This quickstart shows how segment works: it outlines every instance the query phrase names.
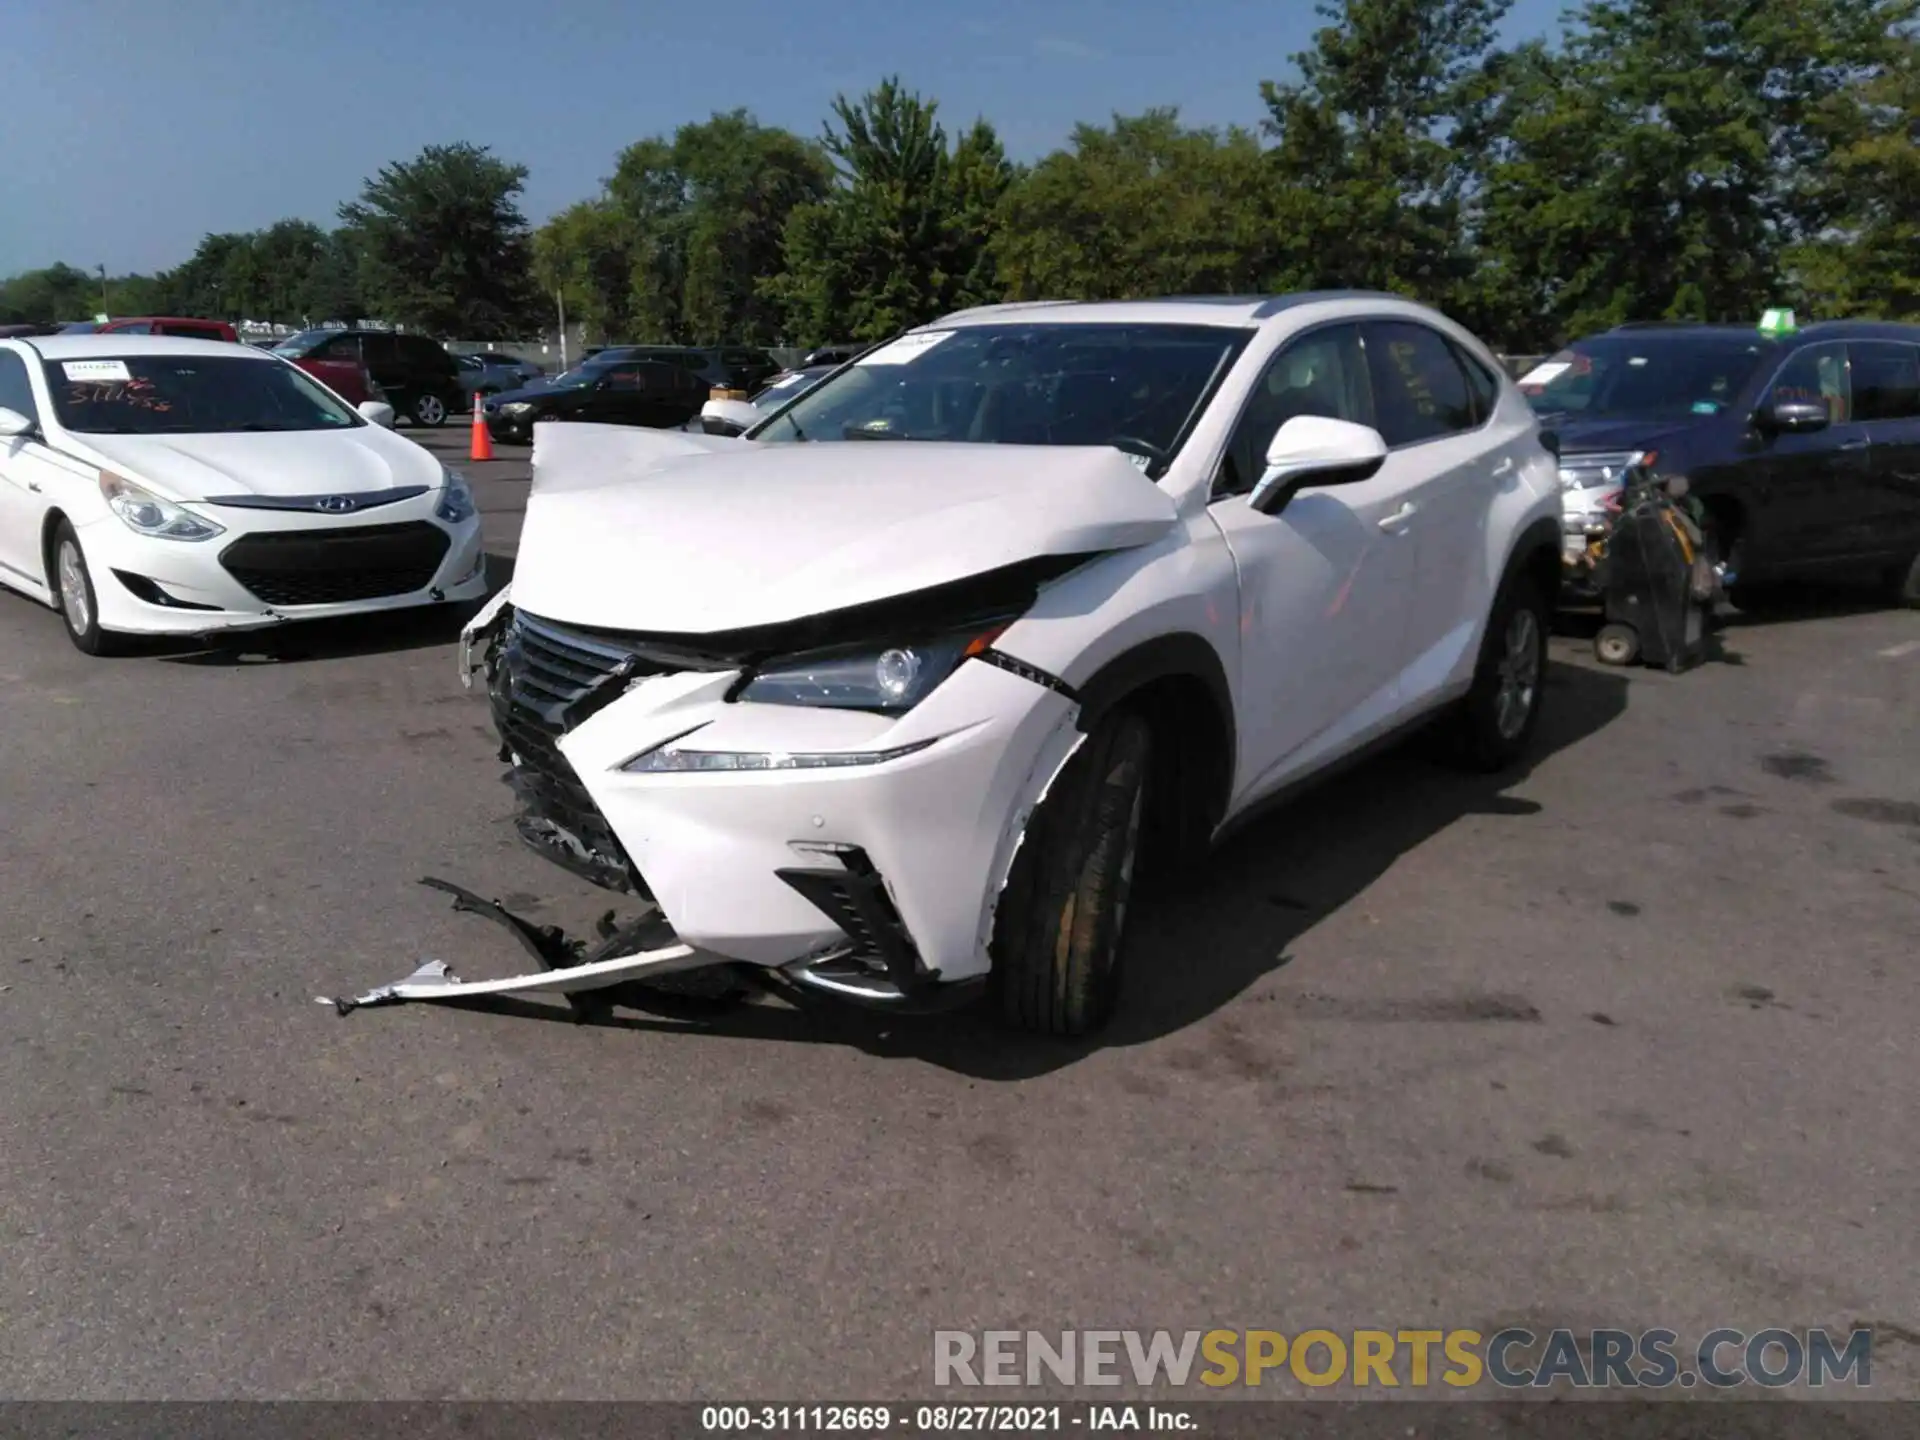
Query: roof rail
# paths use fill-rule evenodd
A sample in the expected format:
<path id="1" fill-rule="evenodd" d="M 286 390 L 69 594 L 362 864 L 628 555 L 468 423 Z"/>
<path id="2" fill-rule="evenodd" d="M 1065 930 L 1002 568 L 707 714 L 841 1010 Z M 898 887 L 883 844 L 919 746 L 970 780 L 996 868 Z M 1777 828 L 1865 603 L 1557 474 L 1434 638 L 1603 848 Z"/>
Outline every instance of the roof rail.
<path id="1" fill-rule="evenodd" d="M 1084 303 L 1072 300 L 1036 300 L 1003 302 L 972 307 L 941 316 L 934 323 L 943 323 L 960 319 L 1013 310 L 1058 307 Z"/>
<path id="2" fill-rule="evenodd" d="M 1268 298 L 1255 310 L 1253 318 L 1264 319 L 1302 305 L 1341 300 L 1389 300 L 1418 304 L 1409 296 L 1382 291 L 1353 289 L 1331 289 L 1300 292 Z"/>

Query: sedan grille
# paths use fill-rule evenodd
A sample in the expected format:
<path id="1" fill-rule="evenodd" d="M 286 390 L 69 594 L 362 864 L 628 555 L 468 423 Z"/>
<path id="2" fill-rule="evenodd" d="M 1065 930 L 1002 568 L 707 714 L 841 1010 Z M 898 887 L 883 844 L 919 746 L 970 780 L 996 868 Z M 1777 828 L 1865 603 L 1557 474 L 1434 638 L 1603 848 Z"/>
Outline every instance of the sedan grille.
<path id="1" fill-rule="evenodd" d="M 446 531 L 420 520 L 402 524 L 256 533 L 241 537 L 220 553 L 221 564 L 241 585 L 266 604 L 281 606 L 319 605 L 397 596 L 423 590 L 431 583 L 451 545 Z"/>

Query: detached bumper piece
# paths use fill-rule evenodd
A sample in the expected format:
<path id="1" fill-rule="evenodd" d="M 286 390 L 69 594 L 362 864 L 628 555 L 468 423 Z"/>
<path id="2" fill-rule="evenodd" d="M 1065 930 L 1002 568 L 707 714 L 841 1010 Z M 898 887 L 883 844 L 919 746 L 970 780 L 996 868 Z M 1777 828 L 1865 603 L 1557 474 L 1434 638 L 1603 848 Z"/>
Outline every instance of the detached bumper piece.
<path id="1" fill-rule="evenodd" d="M 454 910 L 479 915 L 505 927 L 542 968 L 537 972 L 495 980 L 462 982 L 443 961 L 429 961 L 401 981 L 349 998 L 316 997 L 318 1003 L 331 1006 L 342 1017 L 356 1009 L 414 1001 L 457 1001 L 502 994 L 557 993 L 566 996 L 577 1020 L 600 1019 L 611 1006 L 605 996 L 592 994 L 627 982 L 728 963 L 723 959 L 674 940 L 655 906 L 625 924 L 615 925 L 610 915 L 601 920 L 596 944 L 567 936 L 558 926 L 533 924 L 502 906 L 444 880 L 426 878 L 420 883 L 454 896 Z"/>
<path id="2" fill-rule="evenodd" d="M 924 965 L 911 936 L 886 890 L 885 881 L 863 849 L 854 846 L 835 846 L 831 851 L 842 862 L 839 868 L 784 868 L 774 873 L 829 918 L 848 938 L 849 945 L 823 958 L 787 966 L 782 973 L 795 984 L 858 1005 L 900 1011 L 944 1010 L 971 1000 L 985 982 L 944 983 Z"/>

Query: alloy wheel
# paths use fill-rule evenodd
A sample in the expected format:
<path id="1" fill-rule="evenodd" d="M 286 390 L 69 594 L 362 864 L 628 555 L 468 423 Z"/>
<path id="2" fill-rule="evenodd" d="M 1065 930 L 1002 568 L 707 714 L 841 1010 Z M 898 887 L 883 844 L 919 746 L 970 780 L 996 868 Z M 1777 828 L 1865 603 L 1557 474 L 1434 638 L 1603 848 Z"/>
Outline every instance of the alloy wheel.
<path id="1" fill-rule="evenodd" d="M 1510 618 L 1498 667 L 1499 685 L 1495 702 L 1495 725 L 1502 740 L 1514 740 L 1524 729 L 1536 703 L 1540 678 L 1540 635 L 1537 617 L 1531 609 L 1520 608 Z"/>
<path id="2" fill-rule="evenodd" d="M 74 635 L 85 635 L 92 626 L 92 608 L 85 566 L 76 542 L 63 539 L 57 551 L 57 569 L 63 616 Z"/>

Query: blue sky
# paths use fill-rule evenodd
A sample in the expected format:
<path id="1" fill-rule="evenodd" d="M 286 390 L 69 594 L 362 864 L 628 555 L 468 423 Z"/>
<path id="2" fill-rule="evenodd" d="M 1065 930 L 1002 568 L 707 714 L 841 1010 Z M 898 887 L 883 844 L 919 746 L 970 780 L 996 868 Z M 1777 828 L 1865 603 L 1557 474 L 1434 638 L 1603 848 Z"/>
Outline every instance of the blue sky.
<path id="1" fill-rule="evenodd" d="M 316 0 L 56 0 L 0 0 L 0 154 L 7 158 L 0 210 L 0 276 L 60 260 L 117 273 L 165 268 L 187 257 L 205 232 L 254 229 L 291 215 L 329 225 L 368 174 L 431 143 L 471 140 L 530 168 L 524 208 L 534 222 L 595 191 L 626 143 L 741 105 L 764 121 L 817 135 L 835 93 L 864 91 L 889 72 L 938 102 L 950 128 L 985 114 L 1016 158 L 1031 159 L 1060 144 L 1075 121 L 1177 104 L 1190 124 L 1256 123 L 1261 79 L 1283 77 L 1320 22 L 1306 0 L 740 0 L 665 5 L 646 0 Z M 1562 0 L 1517 0 L 1507 27 L 1517 37 L 1553 32 Z"/>

